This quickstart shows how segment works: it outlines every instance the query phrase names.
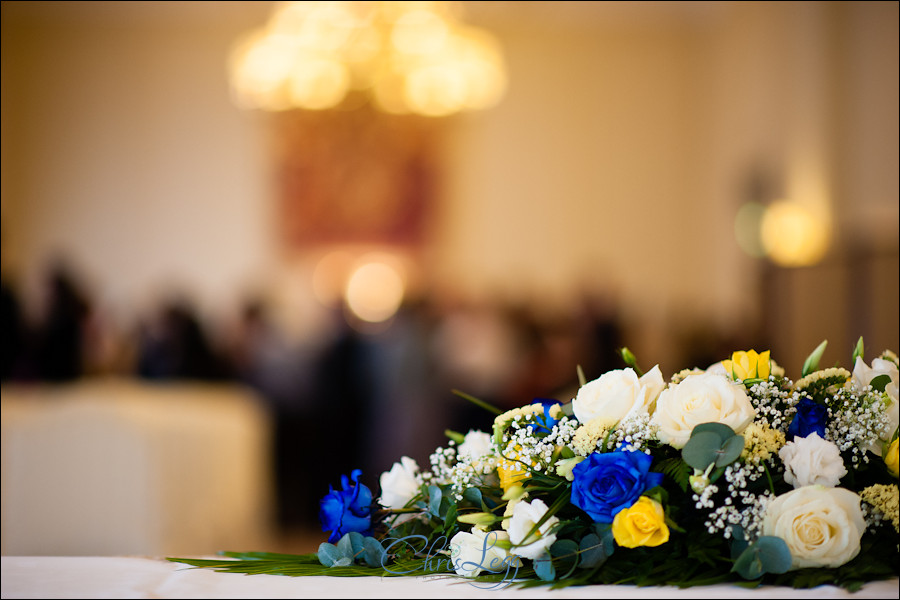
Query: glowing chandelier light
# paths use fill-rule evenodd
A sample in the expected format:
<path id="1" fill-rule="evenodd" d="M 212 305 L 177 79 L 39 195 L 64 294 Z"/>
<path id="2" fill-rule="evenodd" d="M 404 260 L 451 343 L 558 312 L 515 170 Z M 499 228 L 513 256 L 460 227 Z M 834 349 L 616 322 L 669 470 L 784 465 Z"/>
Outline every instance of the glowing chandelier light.
<path id="1" fill-rule="evenodd" d="M 392 114 L 412 113 L 434 117 L 445 116 L 461 111 L 488 108 L 497 103 L 505 90 L 506 80 L 503 58 L 496 40 L 487 32 L 461 23 L 459 3 L 430 1 L 295 1 L 278 3 L 266 27 L 251 33 L 236 45 L 229 65 L 233 92 L 238 106 L 275 111 L 294 109 L 319 110 L 349 105 L 361 98 L 370 99 L 379 109 Z"/>

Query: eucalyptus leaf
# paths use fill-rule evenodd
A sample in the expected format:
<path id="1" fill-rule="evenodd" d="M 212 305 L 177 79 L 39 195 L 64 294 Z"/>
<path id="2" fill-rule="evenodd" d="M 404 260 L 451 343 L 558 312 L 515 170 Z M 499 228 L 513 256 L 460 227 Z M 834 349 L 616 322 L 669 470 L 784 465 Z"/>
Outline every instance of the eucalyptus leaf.
<path id="1" fill-rule="evenodd" d="M 319 546 L 317 555 L 320 562 L 323 566 L 329 567 L 333 567 L 338 560 L 342 558 L 342 554 L 335 545 L 323 541 Z"/>
<path id="2" fill-rule="evenodd" d="M 553 581 L 557 575 L 549 554 L 545 553 L 533 561 L 533 567 L 536 575 L 543 581 Z"/>
<path id="3" fill-rule="evenodd" d="M 744 550 L 733 565 L 732 570 L 746 579 L 751 580 L 757 579 L 766 573 L 780 574 L 789 571 L 791 564 L 791 554 L 785 542 L 780 538 L 772 536 L 762 536 Z"/>
<path id="4" fill-rule="evenodd" d="M 818 369 L 819 363 L 827 345 L 827 340 L 823 340 L 811 354 L 807 358 L 802 368 L 801 377 L 805 377 Z"/>
<path id="5" fill-rule="evenodd" d="M 731 557 L 734 561 L 739 558 L 741 554 L 745 551 L 749 544 L 745 537 L 743 528 L 737 524 L 731 524 Z"/>
<path id="6" fill-rule="evenodd" d="M 482 502 L 482 493 L 480 489 L 476 487 L 470 487 L 463 491 L 463 499 L 476 505 L 481 506 Z"/>
<path id="7" fill-rule="evenodd" d="M 440 513 L 440 506 L 442 498 L 442 493 L 439 487 L 435 485 L 428 486 L 429 498 L 428 510 L 433 515 L 437 517 Z"/>
<path id="8" fill-rule="evenodd" d="M 379 541 L 372 537 L 366 537 L 364 540 L 364 549 L 363 558 L 368 566 L 376 568 L 383 567 L 384 558 L 386 554 L 384 549 Z"/>
<path id="9" fill-rule="evenodd" d="M 702 471 L 717 460 L 722 441 L 721 437 L 716 433 L 712 431 L 702 431 L 693 435 L 682 449 L 682 458 L 689 465 L 695 469 Z"/>
<path id="10" fill-rule="evenodd" d="M 743 451 L 745 446 L 744 437 L 736 435 L 727 440 L 718 452 L 715 462 L 716 467 L 724 467 L 730 464 L 739 458 Z"/>
<path id="11" fill-rule="evenodd" d="M 344 557 L 350 558 L 352 562 L 354 555 L 353 546 L 350 535 L 349 533 L 343 536 L 337 543 L 337 549 L 343 558 Z"/>
<path id="12" fill-rule="evenodd" d="M 581 541 L 579 546 L 580 554 L 580 558 L 578 566 L 586 569 L 598 566 L 606 560 L 607 556 L 602 543 L 600 537 L 593 533 L 585 536 Z"/>
<path id="13" fill-rule="evenodd" d="M 789 548 L 784 540 L 775 536 L 762 536 L 755 541 L 765 569 L 767 573 L 781 574 L 786 572 L 790 569 L 792 562 L 792 557 Z"/>
<path id="14" fill-rule="evenodd" d="M 587 382 L 584 372 L 580 363 L 576 368 L 577 375 L 580 387 L 583 387 Z"/>
<path id="15" fill-rule="evenodd" d="M 601 540 L 605 554 L 608 557 L 612 555 L 616 546 L 612 529 L 611 524 L 605 524 L 595 523 L 593 528 L 596 534 Z"/>
<path id="16" fill-rule="evenodd" d="M 566 578 L 574 571 L 578 564 L 579 560 L 579 545 L 574 541 L 570 539 L 562 539 L 555 542 L 550 548 L 550 553 L 554 558 L 560 571 L 566 571 L 561 575 L 559 575 L 560 579 Z"/>
<path id="17" fill-rule="evenodd" d="M 735 435 L 735 432 L 729 426 L 722 423 L 714 422 L 709 422 L 700 424 L 694 427 L 691 433 L 691 438 L 693 438 L 695 434 L 706 432 L 711 432 L 715 433 L 720 437 L 721 443 Z"/>
<path id="18" fill-rule="evenodd" d="M 344 536 L 348 537 L 350 542 L 351 548 L 352 558 L 354 561 L 362 557 L 364 550 L 364 544 L 365 536 L 358 532 L 350 532 Z"/>
<path id="19" fill-rule="evenodd" d="M 444 523 L 444 532 L 448 531 L 455 525 L 457 521 L 458 509 L 456 504 L 450 504 L 448 509 L 443 517 Z"/>

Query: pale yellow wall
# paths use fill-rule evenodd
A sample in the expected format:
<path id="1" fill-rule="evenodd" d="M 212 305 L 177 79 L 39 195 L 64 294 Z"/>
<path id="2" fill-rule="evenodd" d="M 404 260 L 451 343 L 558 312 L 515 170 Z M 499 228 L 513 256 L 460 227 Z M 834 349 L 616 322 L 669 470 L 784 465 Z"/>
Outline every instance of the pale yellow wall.
<path id="1" fill-rule="evenodd" d="M 592 3 L 487 3 L 472 15 L 498 35 L 507 56 L 511 83 L 505 101 L 490 111 L 453 118 L 445 123 L 439 222 L 429 270 L 435 287 L 474 296 L 515 296 L 563 303 L 585 287 L 615 287 L 635 346 L 650 360 L 676 369 L 676 333 L 702 319 L 735 335 L 779 321 L 776 338 L 792 361 L 815 346 L 825 328 L 840 347 L 849 344 L 848 295 L 823 300 L 823 290 L 845 283 L 848 266 L 835 267 L 849 240 L 874 241 L 885 257 L 866 263 L 879 273 L 894 270 L 894 279 L 877 278 L 859 310 L 870 316 L 869 336 L 897 347 L 897 3 L 638 3 L 610 3 L 611 13 Z M 235 109 L 228 101 L 224 56 L 235 36 L 265 21 L 265 3 L 183 3 L 187 12 L 154 15 L 149 3 L 137 2 L 131 18 L 59 18 L 59 11 L 42 11 L 30 26 L 3 16 L 3 269 L 29 281 L 55 248 L 71 254 L 117 311 L 141 308 L 171 282 L 191 292 L 206 310 L 227 314 L 243 291 L 282 270 L 272 234 L 273 183 L 263 117 Z M 768 168 L 788 191 L 801 163 L 817 168 L 838 216 L 837 247 L 820 271 L 777 272 L 775 292 L 760 291 L 763 264 L 743 256 L 733 239 L 732 224 L 750 168 Z M 304 267 L 281 287 L 306 292 Z"/>

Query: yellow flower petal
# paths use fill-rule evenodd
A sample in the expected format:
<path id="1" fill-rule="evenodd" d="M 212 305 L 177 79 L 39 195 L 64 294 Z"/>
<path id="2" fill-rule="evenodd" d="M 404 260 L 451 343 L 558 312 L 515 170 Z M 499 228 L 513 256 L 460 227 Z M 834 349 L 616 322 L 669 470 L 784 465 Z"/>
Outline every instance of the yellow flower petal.
<path id="1" fill-rule="evenodd" d="M 618 545 L 630 548 L 642 546 L 654 547 L 666 543 L 669 539 L 669 530 L 665 522 L 664 508 L 657 502 L 645 496 L 641 496 L 631 507 L 621 510 L 615 515 L 612 526 L 613 536 Z"/>

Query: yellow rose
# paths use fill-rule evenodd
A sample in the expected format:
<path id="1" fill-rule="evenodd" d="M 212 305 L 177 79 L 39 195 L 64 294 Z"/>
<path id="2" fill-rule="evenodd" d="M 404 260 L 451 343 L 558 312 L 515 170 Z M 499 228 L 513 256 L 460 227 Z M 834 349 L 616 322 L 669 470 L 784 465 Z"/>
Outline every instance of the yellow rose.
<path id="1" fill-rule="evenodd" d="M 519 458 L 518 452 L 522 449 L 517 445 L 514 449 L 514 454 L 508 458 L 500 458 L 497 470 L 501 488 L 507 493 L 514 485 L 519 485 L 530 477 L 531 475 L 526 465 L 511 459 L 515 459 Z"/>
<path id="2" fill-rule="evenodd" d="M 767 350 L 759 354 L 753 349 L 747 352 L 742 351 L 734 352 L 731 359 L 722 361 L 722 363 L 728 373 L 730 373 L 734 379 L 744 380 L 754 378 L 767 379 L 770 374 L 770 351 Z"/>
<path id="3" fill-rule="evenodd" d="M 898 457 L 898 442 L 900 442 L 900 438 L 899 438 L 892 441 L 888 448 L 884 458 L 886 464 L 889 472 L 895 477 L 900 476 L 900 457 Z"/>
<path id="4" fill-rule="evenodd" d="M 614 538 L 618 545 L 630 548 L 642 546 L 654 547 L 663 544 L 669 540 L 669 530 L 665 522 L 665 517 L 663 508 L 658 502 L 642 495 L 635 504 L 628 508 L 620 510 L 614 517 L 612 528 Z"/>

